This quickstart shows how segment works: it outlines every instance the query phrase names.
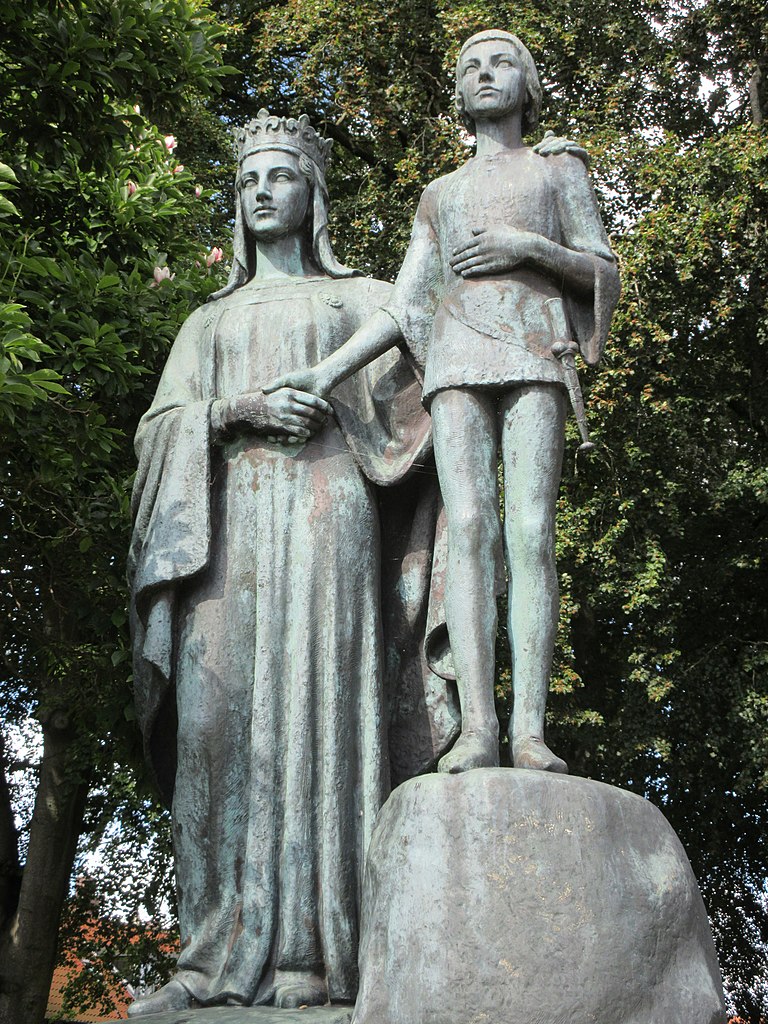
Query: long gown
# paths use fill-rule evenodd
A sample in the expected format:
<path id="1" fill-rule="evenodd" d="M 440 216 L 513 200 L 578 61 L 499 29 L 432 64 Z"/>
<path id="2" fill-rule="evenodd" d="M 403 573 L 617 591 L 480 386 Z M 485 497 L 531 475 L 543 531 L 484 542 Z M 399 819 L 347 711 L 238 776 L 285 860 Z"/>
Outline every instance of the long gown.
<path id="1" fill-rule="evenodd" d="M 389 286 L 364 279 L 316 278 L 248 286 L 191 315 L 173 347 L 154 402 L 136 434 L 140 466 L 134 496 L 135 526 L 131 557 L 136 698 L 141 723 L 158 779 L 172 802 L 181 945 L 177 978 L 200 1003 L 264 1003 L 274 998 L 274 971 L 310 971 L 326 979 L 330 1000 L 354 1000 L 357 988 L 358 919 L 363 860 L 374 819 L 390 790 L 390 743 L 396 734 L 399 777 L 426 769 L 455 736 L 459 718 L 446 685 L 427 667 L 421 644 L 426 621 L 436 507 L 436 481 L 422 466 L 429 449 L 428 417 L 420 405 L 420 386 L 402 356 L 390 353 L 345 383 L 334 396 L 335 415 L 308 442 L 291 445 L 257 434 L 218 438 L 211 423 L 213 399 L 251 392 L 278 374 L 319 361 L 341 344 L 388 296 Z M 400 502 L 378 497 L 378 484 L 403 493 Z M 402 722 L 388 737 L 392 717 Z"/>

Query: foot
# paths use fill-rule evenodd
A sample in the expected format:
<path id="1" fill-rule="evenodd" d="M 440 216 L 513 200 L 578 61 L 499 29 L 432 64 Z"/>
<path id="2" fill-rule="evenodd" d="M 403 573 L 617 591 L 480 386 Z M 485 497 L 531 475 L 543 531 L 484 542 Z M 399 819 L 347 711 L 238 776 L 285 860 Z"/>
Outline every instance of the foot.
<path id="1" fill-rule="evenodd" d="M 441 758 L 438 764 L 438 772 L 456 774 L 475 768 L 491 768 L 499 766 L 498 735 L 493 730 L 486 731 L 470 731 L 462 732 L 451 750 Z"/>
<path id="2" fill-rule="evenodd" d="M 138 1018 L 168 1011 L 189 1009 L 195 1004 L 195 1000 L 183 985 L 178 980 L 173 979 L 151 995 L 139 999 L 130 1005 L 127 1012 L 129 1018 Z"/>
<path id="3" fill-rule="evenodd" d="M 303 1007 L 323 1005 L 328 1002 L 328 992 L 325 980 L 310 972 L 276 970 L 274 980 L 275 991 L 274 998 L 274 1005 L 279 1008 L 294 1009 Z"/>
<path id="4" fill-rule="evenodd" d="M 563 774 L 568 774 L 568 765 L 550 750 L 541 738 L 534 736 L 525 736 L 512 742 L 513 758 L 513 764 L 515 768 L 527 768 Z"/>

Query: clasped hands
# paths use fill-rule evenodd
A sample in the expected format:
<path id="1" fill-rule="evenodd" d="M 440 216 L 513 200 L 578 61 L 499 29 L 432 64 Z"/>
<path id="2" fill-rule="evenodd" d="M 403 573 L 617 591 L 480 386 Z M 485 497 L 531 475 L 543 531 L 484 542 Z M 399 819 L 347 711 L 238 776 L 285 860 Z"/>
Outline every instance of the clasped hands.
<path id="1" fill-rule="evenodd" d="M 249 393 L 232 398 L 219 400 L 217 412 L 223 433 L 257 433 L 295 444 L 307 439 L 320 430 L 332 409 L 329 403 L 307 389 L 291 386 L 282 386 L 279 380 L 267 385 L 263 390 Z M 292 374 L 292 383 L 304 375 L 311 374 L 311 370 Z"/>

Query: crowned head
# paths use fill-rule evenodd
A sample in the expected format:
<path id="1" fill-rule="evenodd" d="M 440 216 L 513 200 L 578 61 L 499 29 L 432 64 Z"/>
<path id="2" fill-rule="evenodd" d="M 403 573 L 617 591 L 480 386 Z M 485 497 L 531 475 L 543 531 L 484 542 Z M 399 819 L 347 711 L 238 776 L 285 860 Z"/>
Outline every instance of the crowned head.
<path id="1" fill-rule="evenodd" d="M 264 152 L 284 152 L 296 157 L 299 170 L 308 183 L 310 192 L 305 223 L 299 229 L 305 238 L 311 258 L 319 272 L 335 278 L 354 276 L 358 272 L 339 263 L 333 254 L 328 231 L 328 195 L 325 174 L 332 142 L 319 136 L 305 115 L 295 118 L 273 116 L 265 109 L 260 109 L 258 116 L 234 132 L 238 161 L 236 181 L 236 213 L 233 246 L 233 262 L 228 283 L 225 287 L 211 296 L 211 300 L 226 296 L 250 280 L 255 272 L 258 255 L 256 242 L 243 214 L 242 190 L 248 171 L 243 172 L 243 166 L 250 156 Z"/>
<path id="2" fill-rule="evenodd" d="M 236 140 L 238 152 L 238 167 L 249 155 L 266 150 L 277 150 L 291 153 L 299 157 L 303 156 L 311 160 L 324 178 L 327 162 L 332 145 L 331 140 L 322 138 L 311 125 L 307 115 L 303 114 L 298 118 L 278 117 L 261 108 L 257 116 L 242 128 L 236 130 Z"/>

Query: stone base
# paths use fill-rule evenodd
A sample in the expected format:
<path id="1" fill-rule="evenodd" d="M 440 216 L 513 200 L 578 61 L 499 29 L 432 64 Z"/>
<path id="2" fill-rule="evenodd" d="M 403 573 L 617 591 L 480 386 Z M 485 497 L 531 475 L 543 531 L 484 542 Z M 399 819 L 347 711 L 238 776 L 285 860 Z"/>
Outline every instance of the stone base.
<path id="1" fill-rule="evenodd" d="M 700 1024 L 723 1024 L 726 1016 L 719 970 L 705 909 L 691 867 L 676 835 L 657 808 L 635 795 L 597 782 L 529 770 L 478 769 L 459 775 L 431 775 L 409 781 L 395 790 L 378 817 L 368 855 L 363 900 L 360 955 L 361 985 L 353 1019 L 356 1024 Z"/>
<path id="2" fill-rule="evenodd" d="M 222 1006 L 204 1008 L 172 1011 L 150 1015 L 136 1019 L 147 1024 L 350 1024 L 352 1006 L 335 1006 L 309 1007 L 302 1009 L 281 1009 L 269 1006 L 249 1007 Z"/>

